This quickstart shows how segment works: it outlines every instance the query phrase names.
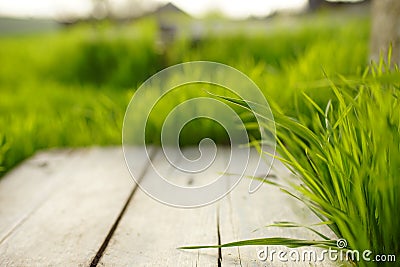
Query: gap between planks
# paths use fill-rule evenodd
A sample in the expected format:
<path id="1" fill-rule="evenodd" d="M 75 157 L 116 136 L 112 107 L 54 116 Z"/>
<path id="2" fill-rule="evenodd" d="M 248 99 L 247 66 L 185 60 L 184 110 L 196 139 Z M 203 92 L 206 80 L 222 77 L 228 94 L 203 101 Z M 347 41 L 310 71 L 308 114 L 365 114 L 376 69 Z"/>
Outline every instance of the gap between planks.
<path id="1" fill-rule="evenodd" d="M 97 252 L 90 265 L 90 267 L 96 267 L 98 264 L 106 248 L 114 233 L 117 228 L 119 223 L 125 212 L 130 202 L 133 197 L 139 186 L 136 184 L 133 188 L 124 205 L 116 220 L 111 228 L 108 233 L 104 241 Z M 147 171 L 149 166 L 148 167 L 148 163 L 145 168 L 142 171 L 138 178 L 138 182 L 140 183 Z M 152 161 L 157 151 L 156 149 L 152 148 L 151 147 L 150 156 L 149 156 Z"/>

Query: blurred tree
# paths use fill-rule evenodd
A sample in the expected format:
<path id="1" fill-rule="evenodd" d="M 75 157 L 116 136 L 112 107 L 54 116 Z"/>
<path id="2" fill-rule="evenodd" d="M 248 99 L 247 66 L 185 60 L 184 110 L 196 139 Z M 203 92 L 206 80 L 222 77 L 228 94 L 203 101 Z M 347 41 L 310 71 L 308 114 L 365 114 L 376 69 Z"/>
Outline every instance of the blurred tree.
<path id="1" fill-rule="evenodd" d="M 381 53 L 384 57 L 387 55 L 389 46 L 392 45 L 392 62 L 400 65 L 400 0 L 372 0 L 372 20 L 371 41 L 370 48 L 371 52 L 370 56 L 371 60 L 378 61 Z"/>
<path id="2" fill-rule="evenodd" d="M 381 55 L 385 57 L 387 56 L 390 45 L 392 46 L 392 53 L 391 62 L 400 65 L 400 0 L 372 0 L 371 8 L 372 18 L 372 22 L 370 46 L 370 59 L 374 61 L 379 61 Z M 308 0 L 309 11 L 314 11 L 324 6 L 328 6 L 328 3 L 332 5 L 340 3 L 349 3 L 370 2 L 370 0 Z"/>

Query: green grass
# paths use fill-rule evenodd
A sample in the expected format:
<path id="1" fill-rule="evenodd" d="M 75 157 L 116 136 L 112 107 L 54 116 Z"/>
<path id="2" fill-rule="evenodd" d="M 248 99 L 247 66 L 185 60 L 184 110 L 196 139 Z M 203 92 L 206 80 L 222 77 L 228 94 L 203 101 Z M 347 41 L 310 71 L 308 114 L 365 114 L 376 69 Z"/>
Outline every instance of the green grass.
<path id="1" fill-rule="evenodd" d="M 50 147 L 85 146 L 93 144 L 104 145 L 121 143 L 121 136 L 120 132 L 124 111 L 124 107 L 131 96 L 126 92 L 122 94 L 105 90 L 97 90 L 92 87 L 70 87 L 48 82 L 42 84 L 33 82 L 26 86 L 18 86 L 1 94 L 0 103 L 0 111 L 2 115 L 0 121 L 3 143 L 0 160 L 3 166 L 8 169 L 26 157 L 33 154 L 36 150 Z"/>
<path id="2" fill-rule="evenodd" d="M 329 98 L 318 86 L 325 70 L 328 74 L 339 73 L 357 76 L 366 62 L 369 21 L 359 17 L 339 20 L 328 16 L 318 16 L 310 18 L 300 18 L 295 27 L 276 24 L 274 30 L 249 35 L 242 32 L 218 36 L 212 35 L 205 37 L 196 47 L 187 37 L 178 38 L 169 48 L 166 54 L 161 54 L 157 42 L 156 22 L 150 18 L 126 25 L 113 25 L 109 23 L 76 25 L 54 33 L 36 35 L 0 37 L 0 113 L 0 165 L 3 173 L 39 149 L 55 147 L 121 144 L 121 127 L 125 109 L 135 89 L 146 79 L 159 70 L 176 63 L 192 60 L 212 60 L 232 65 L 251 77 L 264 92 L 268 100 L 279 101 L 279 106 L 294 116 L 296 112 L 294 103 L 299 91 L 313 84 L 313 88 L 306 90 L 319 104 Z M 196 135 L 214 137 L 218 143 L 227 143 L 222 128 L 214 127 L 211 122 L 203 121 L 200 128 L 195 125 L 186 127 L 181 138 L 181 145 L 197 144 L 198 140 L 190 137 Z M 160 123 L 155 115 L 149 123 L 154 128 L 153 135 L 147 138 L 157 143 Z M 165 111 L 189 95 L 183 95 L 178 99 L 164 102 L 159 108 L 160 112 Z"/>
<path id="3" fill-rule="evenodd" d="M 370 250 L 372 254 L 371 259 L 376 255 L 394 255 L 398 260 L 400 256 L 400 231 L 398 224 L 400 218 L 395 211 L 400 206 L 400 182 L 398 178 L 400 171 L 400 72 L 397 67 L 392 71 L 383 60 L 378 65 L 374 64 L 366 70 L 362 76 L 355 80 L 340 75 L 336 81 L 326 78 L 332 97 L 323 106 L 318 104 L 303 92 L 302 110 L 307 107 L 308 113 L 298 112 L 296 117 L 288 116 L 275 109 L 275 113 L 279 158 L 298 179 L 288 181 L 288 185 L 265 181 L 280 187 L 283 191 L 302 202 L 321 220 L 319 224 L 326 224 L 339 240 L 345 238 L 349 245 L 343 250 L 358 250 L 361 256 L 364 250 Z M 320 235 L 321 240 L 307 240 L 273 237 L 239 241 L 212 247 L 225 247 L 255 245 L 284 245 L 289 247 L 314 246 L 337 249 L 335 240 L 330 239 L 309 226 L 302 226 L 300 222 L 278 222 L 272 226 L 285 227 L 303 227 Z M 365 261 L 361 258 L 357 265 L 364 266 L 393 265 L 393 262 L 380 263 Z M 239 100 L 231 100 L 224 97 L 228 101 L 241 105 L 246 109 L 246 103 Z M 183 249 L 194 249 L 202 247 L 183 247 Z M 255 140 L 254 145 L 259 146 Z"/>
<path id="4" fill-rule="evenodd" d="M 322 107 L 306 96 L 312 116 L 308 117 L 299 114 L 297 119 L 277 115 L 279 151 L 283 159 L 302 182 L 302 186 L 293 186 L 293 192 L 323 221 L 328 225 L 338 238 L 346 238 L 350 249 L 370 250 L 375 254 L 394 254 L 400 257 L 400 247 L 398 242 L 400 235 L 398 224 L 400 217 L 394 212 L 400 204 L 400 184 L 398 177 L 400 170 L 400 74 L 399 70 L 391 71 L 382 65 L 370 67 L 368 73 L 356 80 L 341 77 L 339 82 L 335 83 L 328 79 L 334 97 Z M 360 262 L 360 266 L 375 266 L 376 263 Z"/>
<path id="5" fill-rule="evenodd" d="M 51 147 L 60 147 L 121 144 L 121 129 L 125 109 L 136 87 L 152 74 L 160 69 L 159 57 L 154 48 L 154 23 L 146 21 L 120 29 L 109 25 L 82 25 L 53 34 L 46 34 L 29 36 L 3 37 L 0 41 L 0 57 L 2 61 L 0 68 L 0 158 L 1 171 L 7 171 L 18 163 L 38 150 Z"/>

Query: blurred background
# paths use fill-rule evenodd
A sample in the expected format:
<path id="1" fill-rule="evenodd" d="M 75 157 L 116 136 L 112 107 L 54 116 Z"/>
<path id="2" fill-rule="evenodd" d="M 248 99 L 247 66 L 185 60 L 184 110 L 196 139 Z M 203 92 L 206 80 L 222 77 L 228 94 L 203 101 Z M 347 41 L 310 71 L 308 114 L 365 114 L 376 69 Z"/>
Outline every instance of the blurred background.
<path id="1" fill-rule="evenodd" d="M 0 168 L 3 173 L 39 149 L 54 147 L 101 145 L 121 145 L 121 129 L 125 110 L 135 90 L 148 78 L 159 70 L 177 63 L 195 60 L 209 60 L 231 65 L 252 78 L 266 96 L 272 108 L 294 116 L 302 109 L 301 102 L 296 100 L 304 90 L 318 103 L 326 104 L 330 96 L 324 88 L 329 87 L 325 78 L 340 75 L 357 78 L 361 76 L 373 54 L 371 50 L 371 1 L 278 0 L 274 1 L 250 0 L 246 1 L 212 0 L 203 1 L 87 0 L 0 0 Z M 221 127 L 212 127 L 206 122 L 185 128 L 181 137 L 181 145 L 197 144 L 198 139 L 192 136 L 208 136 L 223 144 L 226 138 Z M 150 122 L 149 142 L 157 143 L 160 124 L 156 115 Z M 170 102 L 158 107 L 158 112 L 167 113 L 174 104 Z"/>

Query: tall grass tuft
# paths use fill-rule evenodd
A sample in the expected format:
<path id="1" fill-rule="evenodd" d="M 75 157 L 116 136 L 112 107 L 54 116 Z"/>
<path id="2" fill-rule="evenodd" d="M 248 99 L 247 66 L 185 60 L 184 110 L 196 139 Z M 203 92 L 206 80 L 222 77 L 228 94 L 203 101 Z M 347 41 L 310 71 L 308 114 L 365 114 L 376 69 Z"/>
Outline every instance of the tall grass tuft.
<path id="1" fill-rule="evenodd" d="M 398 176 L 400 172 L 400 107 L 399 96 L 400 74 L 397 68 L 391 71 L 382 60 L 378 65 L 374 64 L 366 71 L 361 79 L 356 81 L 342 77 L 338 83 L 330 82 L 334 97 L 323 107 L 319 106 L 309 97 L 305 95 L 310 111 L 311 117 L 305 117 L 300 113 L 296 119 L 277 114 L 279 152 L 283 161 L 301 181 L 301 185 L 293 185 L 291 192 L 300 198 L 321 220 L 325 221 L 338 238 L 346 239 L 350 249 L 370 250 L 375 254 L 395 255 L 400 258 L 400 230 L 399 226 L 400 216 L 394 212 L 400 205 L 400 181 Z M 373 266 L 375 263 L 360 262 L 360 266 L 369 265 Z"/>
<path id="2" fill-rule="evenodd" d="M 394 256 L 400 260 L 400 230 L 399 225 L 400 217 L 395 211 L 400 207 L 400 82 L 400 73 L 397 67 L 391 71 L 383 60 L 378 64 L 374 64 L 366 70 L 361 78 L 350 80 L 340 76 L 335 82 L 328 78 L 332 97 L 324 106 L 318 105 L 312 98 L 305 94 L 301 106 L 301 112 L 306 106 L 308 113 L 298 112 L 296 117 L 290 117 L 280 112 L 275 104 L 275 113 L 279 159 L 285 164 L 300 181 L 290 181 L 288 186 L 279 185 L 283 191 L 303 202 L 325 224 L 331 229 L 338 239 L 345 239 L 348 245 L 343 250 L 357 250 L 361 253 L 366 250 L 371 250 L 371 260 L 376 255 Z M 257 245 L 284 245 L 290 247 L 312 246 L 329 247 L 335 246 L 335 241 L 309 227 L 304 227 L 319 234 L 322 240 L 305 240 L 275 237 L 239 241 L 215 247 Z M 352 262 L 361 266 L 377 266 L 377 261 L 364 261 L 361 257 L 359 262 Z M 297 223 L 279 222 L 272 226 L 288 227 L 301 225 Z M 245 102 L 224 97 L 224 99 L 240 105 L 246 108 Z M 380 265 L 393 264 L 393 262 L 380 262 Z M 191 249 L 200 247 L 184 247 Z"/>

